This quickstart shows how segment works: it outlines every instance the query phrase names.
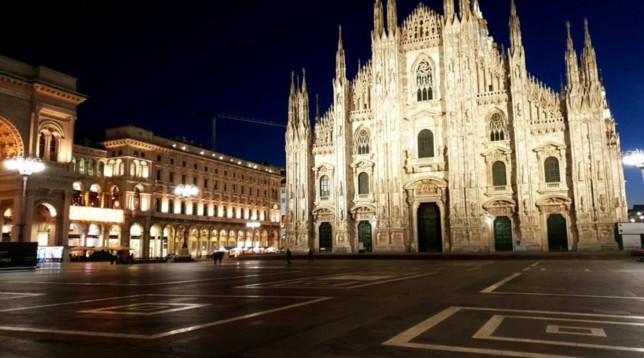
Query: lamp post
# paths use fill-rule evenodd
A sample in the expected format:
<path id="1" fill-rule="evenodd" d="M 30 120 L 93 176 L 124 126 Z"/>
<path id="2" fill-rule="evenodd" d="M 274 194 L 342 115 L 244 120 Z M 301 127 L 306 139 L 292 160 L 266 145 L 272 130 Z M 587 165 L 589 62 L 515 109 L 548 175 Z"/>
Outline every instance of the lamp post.
<path id="1" fill-rule="evenodd" d="M 184 206 L 185 204 L 187 210 L 187 198 L 195 197 L 198 193 L 198 189 L 196 186 L 188 184 L 187 185 L 181 184 L 176 187 L 174 191 L 175 195 L 180 196 L 184 202 Z M 179 253 L 179 256 L 183 257 L 184 256 L 190 256 L 190 255 L 187 243 L 188 236 L 187 238 L 188 232 L 186 227 L 187 225 L 187 217 L 184 220 L 184 240 L 182 248 Z"/>
<path id="2" fill-rule="evenodd" d="M 15 157 L 5 161 L 5 164 L 8 169 L 14 171 L 18 171 L 22 177 L 22 186 L 21 209 L 19 229 L 18 242 L 24 242 L 24 235 L 26 196 L 27 181 L 30 175 L 44 170 L 45 166 L 39 158 L 27 157 Z"/>
<path id="3" fill-rule="evenodd" d="M 634 166 L 638 167 L 641 171 L 644 179 L 644 150 L 637 149 L 635 150 L 625 152 L 622 159 L 625 165 Z"/>

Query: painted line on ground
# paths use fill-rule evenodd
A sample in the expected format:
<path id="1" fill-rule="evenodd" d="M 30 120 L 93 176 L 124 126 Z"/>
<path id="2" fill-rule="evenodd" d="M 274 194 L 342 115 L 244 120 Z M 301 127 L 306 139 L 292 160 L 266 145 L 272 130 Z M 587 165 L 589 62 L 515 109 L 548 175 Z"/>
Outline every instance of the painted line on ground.
<path id="1" fill-rule="evenodd" d="M 31 306 L 14 308 L 4 309 L 0 309 L 0 313 L 5 312 L 12 312 L 24 310 L 36 309 L 41 308 L 61 306 L 68 305 L 80 304 L 104 301 L 119 299 L 128 298 L 140 297 L 145 295 L 131 295 L 129 296 L 121 296 L 105 298 L 97 299 L 85 300 L 69 302 L 51 304 Z"/>
<path id="2" fill-rule="evenodd" d="M 579 357 L 556 355 L 550 355 L 535 353 L 512 351 L 507 351 L 492 349 L 487 349 L 464 347 L 450 346 L 435 344 L 412 343 L 411 341 L 423 333 L 429 330 L 458 312 L 465 308 L 456 306 L 448 308 L 418 324 L 386 341 L 382 343 L 383 345 L 430 350 L 436 350 L 463 353 L 471 353 L 532 358 L 577 358 Z"/>
<path id="3" fill-rule="evenodd" d="M 488 287 L 481 291 L 479 292 L 482 293 L 492 293 L 492 292 L 508 282 L 517 277 L 521 275 L 521 273 L 516 273 Z"/>
<path id="4" fill-rule="evenodd" d="M 0 330 L 18 332 L 41 333 L 46 333 L 72 335 L 115 338 L 126 338 L 133 339 L 152 340 L 193 331 L 205 328 L 269 314 L 333 299 L 333 297 L 319 297 L 287 296 L 231 296 L 209 295 L 171 295 L 155 294 L 153 295 L 144 295 L 126 296 L 97 300 L 77 301 L 69 304 L 92 302 L 111 299 L 136 297 L 139 296 L 158 296 L 191 297 L 232 297 L 237 298 L 241 297 L 260 298 L 280 298 L 311 299 L 307 301 L 289 305 L 225 319 L 182 328 L 151 335 L 107 332 L 96 332 L 72 330 L 65 330 L 29 327 L 0 326 Z M 31 309 L 55 306 L 57 305 L 44 305 L 40 306 L 34 306 L 24 309 Z M 2 310 L 1 312 L 5 312 L 10 310 Z"/>

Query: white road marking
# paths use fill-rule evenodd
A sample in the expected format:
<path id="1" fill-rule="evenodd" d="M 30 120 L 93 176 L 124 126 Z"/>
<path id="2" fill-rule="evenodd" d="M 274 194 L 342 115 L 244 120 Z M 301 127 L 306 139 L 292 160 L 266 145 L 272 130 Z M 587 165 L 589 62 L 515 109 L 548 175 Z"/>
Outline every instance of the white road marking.
<path id="1" fill-rule="evenodd" d="M 450 307 L 422 322 L 415 326 L 384 342 L 383 345 L 422 349 L 437 350 L 452 352 L 467 353 L 472 353 L 530 358 L 578 358 L 573 356 L 549 355 L 539 353 L 535 353 L 512 351 L 507 351 L 492 349 L 485 349 L 464 347 L 450 346 L 434 344 L 410 343 L 413 339 L 437 325 L 457 312 L 463 309 L 463 307 Z"/>
<path id="2" fill-rule="evenodd" d="M 132 295 L 128 296 L 121 296 L 105 298 L 97 299 L 76 301 L 60 303 L 33 306 L 13 308 L 5 309 L 1 309 L 0 312 L 11 312 L 25 310 L 30 310 L 39 308 L 54 307 L 59 306 L 80 304 L 112 300 L 118 299 L 139 297 L 144 295 Z"/>
<path id="3" fill-rule="evenodd" d="M 46 294 L 42 293 L 33 293 L 13 292 L 0 292 L 0 300 L 5 299 L 15 299 L 20 298 L 31 297 L 42 296 Z"/>
<path id="4" fill-rule="evenodd" d="M 291 284 L 296 284 L 304 281 L 309 283 L 318 280 L 322 281 L 339 280 L 341 279 L 335 277 L 342 277 L 346 278 L 354 276 L 360 276 L 360 272 L 355 274 L 329 275 L 310 278 L 304 278 L 287 280 L 263 283 L 259 283 L 239 286 L 233 288 L 264 288 L 266 287 L 284 289 L 295 289 L 302 288 L 295 285 L 288 285 Z M 321 285 L 317 287 L 313 285 L 306 285 L 305 288 L 310 289 L 351 289 L 375 285 L 427 276 L 438 274 L 438 272 L 430 272 L 430 273 L 407 276 L 400 277 L 357 285 L 350 285 L 352 284 L 330 286 L 328 285 Z M 359 280 L 364 282 L 364 279 Z"/>
<path id="5" fill-rule="evenodd" d="M 572 294 L 545 293 L 518 292 L 509 292 L 498 291 L 494 292 L 484 292 L 487 293 L 509 295 L 539 296 L 543 296 L 566 297 L 578 297 L 589 298 L 612 299 L 616 299 L 639 300 L 644 300 L 644 297 L 634 296 L 622 296 L 600 295 L 594 295 Z"/>
<path id="6" fill-rule="evenodd" d="M 205 328 L 237 321 L 286 310 L 316 303 L 332 299 L 332 297 L 305 297 L 311 300 L 294 304 L 235 317 L 182 328 L 151 335 L 104 332 L 95 332 L 87 331 L 50 329 L 30 327 L 4 326 L 0 326 L 0 330 L 19 332 L 47 333 L 73 335 L 103 337 L 122 338 L 152 340 L 193 331 Z M 294 296 L 231 296 L 234 297 L 253 297 L 270 298 L 274 297 L 281 298 L 305 298 Z M 175 296 L 194 297 L 194 295 L 160 295 L 136 295 L 139 296 Z M 40 308 L 46 306 L 55 306 L 53 305 L 45 305 L 43 306 L 33 306 L 29 309 Z M 213 296 L 201 295 L 200 297 L 231 297 L 229 296 Z M 125 296 L 121 298 L 134 297 L 132 296 Z M 99 300 L 87 300 L 90 301 L 101 301 Z"/>
<path id="7" fill-rule="evenodd" d="M 512 275 L 488 287 L 481 291 L 479 292 L 482 293 L 492 293 L 492 292 L 508 282 L 513 279 L 521 275 L 521 273 L 516 273 Z"/>
<path id="8" fill-rule="evenodd" d="M 546 329 L 546 333 L 554 334 L 573 335 L 592 336 L 606 338 L 607 336 L 604 330 L 600 328 L 586 327 L 567 326 L 551 325 L 547 325 Z"/>

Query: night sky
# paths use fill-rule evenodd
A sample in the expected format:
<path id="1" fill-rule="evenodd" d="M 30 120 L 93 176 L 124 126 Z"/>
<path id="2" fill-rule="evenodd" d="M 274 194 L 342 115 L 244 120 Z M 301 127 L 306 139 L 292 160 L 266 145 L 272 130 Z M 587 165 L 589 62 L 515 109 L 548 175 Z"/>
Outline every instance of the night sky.
<path id="1" fill-rule="evenodd" d="M 124 124 L 140 126 L 165 137 L 182 136 L 210 147 L 210 119 L 190 115 L 194 111 L 225 113 L 286 124 L 291 71 L 306 68 L 312 112 L 315 93 L 319 93 L 321 111 L 325 111 L 332 99 L 331 81 L 334 76 L 338 26 L 342 24 L 348 77 L 353 79 L 360 59 L 363 64 L 370 58 L 370 34 L 373 24 L 373 0 L 286 0 L 264 1 L 235 0 L 231 1 L 179 1 L 164 3 L 157 1 L 101 2 L 95 1 L 78 4 L 53 1 L 36 5 L 27 1 L 3 4 L 3 34 L 0 38 L 0 54 L 34 65 L 41 65 L 78 77 L 78 90 L 90 98 L 79 106 L 78 131 Z M 644 147 L 642 120 L 644 109 L 643 31 L 639 17 L 644 11 L 644 2 L 640 0 L 516 0 L 527 57 L 528 71 L 557 91 L 564 76 L 565 20 L 571 20 L 576 49 L 581 52 L 583 44 L 583 18 L 587 17 L 611 107 L 617 122 L 623 151 Z M 218 126 L 218 150 L 241 158 L 284 166 L 284 128 L 248 124 L 221 119 Z M 496 42 L 508 46 L 509 0 L 480 0 L 481 9 Z M 625 168 L 629 206 L 644 203 L 644 182 L 637 168 Z M 398 0 L 398 17 L 400 24 L 418 4 L 418 0 Z M 442 14 L 442 0 L 431 0 L 424 3 Z"/>

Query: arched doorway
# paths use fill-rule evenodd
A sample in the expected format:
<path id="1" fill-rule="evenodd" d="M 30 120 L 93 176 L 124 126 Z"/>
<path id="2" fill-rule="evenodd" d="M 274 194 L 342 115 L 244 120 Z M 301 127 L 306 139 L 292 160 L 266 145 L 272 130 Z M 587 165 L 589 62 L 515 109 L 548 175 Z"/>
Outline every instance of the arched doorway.
<path id="1" fill-rule="evenodd" d="M 148 256 L 151 257 L 163 257 L 162 250 L 162 231 L 160 225 L 153 225 L 150 229 L 149 247 Z"/>
<path id="2" fill-rule="evenodd" d="M 134 257 L 141 257 L 142 253 L 141 248 L 142 250 L 142 241 L 141 243 L 143 233 L 143 229 L 141 225 L 137 224 L 133 224 L 130 229 L 130 240 L 129 246 L 131 250 L 130 253 L 134 255 Z"/>
<path id="3" fill-rule="evenodd" d="M 566 219 L 560 214 L 553 214 L 548 217 L 547 221 L 548 239 L 549 251 L 568 251 L 568 243 L 567 236 Z"/>
<path id="4" fill-rule="evenodd" d="M 39 246 L 47 246 L 56 244 L 57 228 L 56 224 L 57 212 L 55 208 L 50 203 L 42 203 L 35 207 L 34 212 L 32 233 L 36 235 Z"/>
<path id="5" fill-rule="evenodd" d="M 442 252 L 442 232 L 440 218 L 440 210 L 436 203 L 424 203 L 419 206 L 417 213 L 418 245 L 418 252 Z"/>
<path id="6" fill-rule="evenodd" d="M 319 245 L 320 251 L 324 251 L 331 252 L 332 250 L 332 229 L 331 224 L 327 222 L 320 223 L 319 232 Z"/>
<path id="7" fill-rule="evenodd" d="M 361 221 L 358 225 L 358 236 L 359 250 L 372 251 L 372 235 L 371 224 L 367 221 Z"/>
<path id="8" fill-rule="evenodd" d="M 495 251 L 513 251 L 512 234 L 511 223 L 510 219 L 506 216 L 497 217 L 494 221 L 494 229 L 495 247 Z"/>

